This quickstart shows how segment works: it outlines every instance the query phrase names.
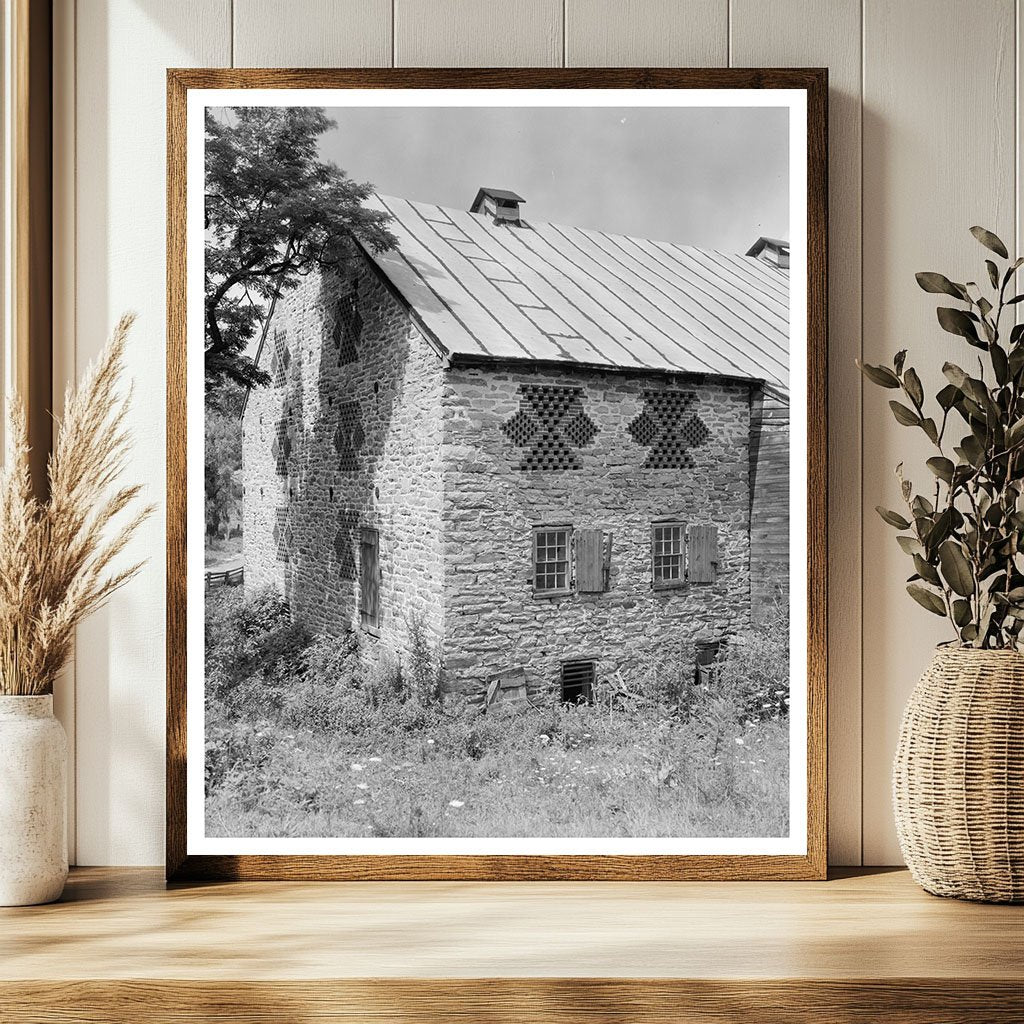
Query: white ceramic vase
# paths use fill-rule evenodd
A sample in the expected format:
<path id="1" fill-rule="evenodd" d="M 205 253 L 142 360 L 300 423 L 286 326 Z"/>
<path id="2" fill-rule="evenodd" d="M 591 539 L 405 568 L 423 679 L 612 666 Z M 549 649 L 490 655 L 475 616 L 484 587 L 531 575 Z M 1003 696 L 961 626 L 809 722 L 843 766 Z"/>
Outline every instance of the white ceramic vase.
<path id="1" fill-rule="evenodd" d="M 52 902 L 61 896 L 68 874 L 66 827 L 66 792 L 67 747 L 64 729 L 53 714 L 52 695 L 33 696 L 0 696 L 0 906 L 20 906 Z"/>

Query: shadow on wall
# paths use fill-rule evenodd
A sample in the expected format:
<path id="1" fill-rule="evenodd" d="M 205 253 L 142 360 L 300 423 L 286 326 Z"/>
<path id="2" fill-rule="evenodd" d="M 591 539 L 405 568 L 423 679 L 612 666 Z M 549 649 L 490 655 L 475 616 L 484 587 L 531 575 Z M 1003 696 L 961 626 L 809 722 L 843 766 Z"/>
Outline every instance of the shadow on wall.
<path id="1" fill-rule="evenodd" d="M 280 414 L 292 438 L 286 489 L 278 516 L 288 535 L 278 554 L 286 554 L 285 593 L 294 611 L 315 632 L 338 636 L 348 628 L 361 629 L 360 598 L 363 529 L 377 531 L 381 564 L 386 570 L 396 511 L 392 502 L 381 499 L 379 474 L 392 428 L 393 412 L 401 398 L 409 352 L 408 337 L 388 329 L 384 313 L 389 296 L 361 256 L 352 256 L 350 267 L 340 274 L 323 275 L 318 285 L 303 285 L 294 297 L 287 326 L 288 344 L 293 353 Z M 380 628 L 380 615 L 364 608 L 364 625 L 376 632 Z"/>

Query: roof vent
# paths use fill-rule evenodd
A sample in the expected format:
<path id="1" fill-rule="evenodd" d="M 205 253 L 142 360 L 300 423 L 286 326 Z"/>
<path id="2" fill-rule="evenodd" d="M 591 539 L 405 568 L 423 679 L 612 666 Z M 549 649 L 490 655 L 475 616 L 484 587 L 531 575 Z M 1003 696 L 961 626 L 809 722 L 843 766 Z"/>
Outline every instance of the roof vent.
<path id="1" fill-rule="evenodd" d="M 521 227 L 520 206 L 525 200 L 515 193 L 504 189 L 486 188 L 480 188 L 470 208 L 469 212 L 491 217 L 495 224 L 507 224 Z"/>
<path id="2" fill-rule="evenodd" d="M 783 269 L 788 269 L 790 265 L 790 249 L 788 241 L 770 238 L 762 236 L 746 253 L 746 255 L 755 257 L 773 266 Z"/>

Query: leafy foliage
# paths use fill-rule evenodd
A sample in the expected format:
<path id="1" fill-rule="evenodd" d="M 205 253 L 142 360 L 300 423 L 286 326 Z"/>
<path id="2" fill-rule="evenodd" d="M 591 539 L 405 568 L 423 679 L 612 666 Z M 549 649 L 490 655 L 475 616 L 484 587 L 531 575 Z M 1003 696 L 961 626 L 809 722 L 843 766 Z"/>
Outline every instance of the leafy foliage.
<path id="1" fill-rule="evenodd" d="M 221 588 L 206 595 L 207 610 L 205 634 L 207 687 L 209 696 L 233 714 L 267 714 L 282 708 L 291 678 L 304 670 L 309 634 L 301 624 L 292 622 L 287 603 L 272 590 L 258 592 L 240 603 L 234 599 L 233 588 Z"/>
<path id="2" fill-rule="evenodd" d="M 949 296 L 963 305 L 937 307 L 938 325 L 976 351 L 977 375 L 949 361 L 941 368 L 947 383 L 935 396 L 936 413 L 926 410 L 923 386 L 915 369 L 906 365 L 906 351 L 897 352 L 890 367 L 858 364 L 869 381 L 889 390 L 899 389 L 908 402 L 888 402 L 898 424 L 922 430 L 938 453 L 925 462 L 935 481 L 923 494 L 904 475 L 902 463 L 895 468 L 907 513 L 877 507 L 882 520 L 901 533 L 896 540 L 915 565 L 906 590 L 927 611 L 948 618 L 961 646 L 991 649 L 1018 648 L 1024 617 L 1024 324 L 1004 329 L 1003 318 L 1024 296 L 1008 294 L 1024 257 L 1001 269 L 992 259 L 985 260 L 989 297 L 976 282 L 959 283 L 935 272 L 919 273 L 916 281 L 925 292 Z M 976 225 L 970 231 L 983 247 L 1008 262 L 1007 248 L 995 234 Z"/>
<path id="3" fill-rule="evenodd" d="M 208 403 L 220 404 L 225 384 L 247 387 L 266 385 L 270 381 L 246 352 L 277 294 L 294 288 L 301 277 L 320 267 L 336 268 L 354 256 L 354 239 L 373 251 L 384 251 L 396 243 L 388 229 L 389 215 L 362 206 L 373 190 L 370 184 L 353 182 L 341 168 L 318 159 L 318 139 L 334 124 L 319 107 L 240 107 L 218 112 L 208 108 L 205 123 L 206 142 L 205 371 Z"/>
<path id="4" fill-rule="evenodd" d="M 237 416 L 233 416 L 211 407 L 205 412 L 205 514 L 207 535 L 219 536 L 240 512 L 242 492 L 241 422 Z"/>

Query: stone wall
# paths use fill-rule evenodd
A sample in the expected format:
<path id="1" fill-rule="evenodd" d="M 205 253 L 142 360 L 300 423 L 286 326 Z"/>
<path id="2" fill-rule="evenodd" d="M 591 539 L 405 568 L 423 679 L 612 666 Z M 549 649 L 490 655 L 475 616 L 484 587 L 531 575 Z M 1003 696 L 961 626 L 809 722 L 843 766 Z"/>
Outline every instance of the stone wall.
<path id="1" fill-rule="evenodd" d="M 274 377 L 274 386 L 251 391 L 243 422 L 243 540 L 247 590 L 272 585 L 286 595 L 295 614 L 315 632 L 334 634 L 362 628 L 359 610 L 360 537 L 363 526 L 380 531 L 380 621 L 368 651 L 406 657 L 409 619 L 419 617 L 436 645 L 443 632 L 441 510 L 441 417 L 442 361 L 412 324 L 407 313 L 364 259 L 358 258 L 343 277 L 309 277 L 279 302 L 260 365 Z"/>
<path id="2" fill-rule="evenodd" d="M 751 584 L 752 614 L 755 620 L 777 615 L 779 607 L 788 603 L 790 556 L 789 544 L 790 418 L 789 404 L 785 397 L 758 389 L 752 395 L 751 430 Z"/>
<path id="3" fill-rule="evenodd" d="M 444 478 L 446 679 L 452 690 L 479 691 L 488 677 L 505 669 L 524 668 L 532 688 L 554 686 L 563 660 L 595 659 L 600 677 L 620 672 L 627 685 L 644 684 L 658 663 L 681 659 L 689 666 L 697 639 L 719 639 L 748 625 L 750 612 L 749 543 L 749 385 L 650 375 L 469 367 L 449 369 L 444 396 L 446 456 Z M 609 590 L 544 598 L 533 593 L 532 531 L 537 525 L 563 525 L 612 533 Z M 719 566 L 716 581 L 663 590 L 652 587 L 651 522 L 666 518 L 718 527 Z M 549 389 L 578 388 L 571 394 Z"/>

